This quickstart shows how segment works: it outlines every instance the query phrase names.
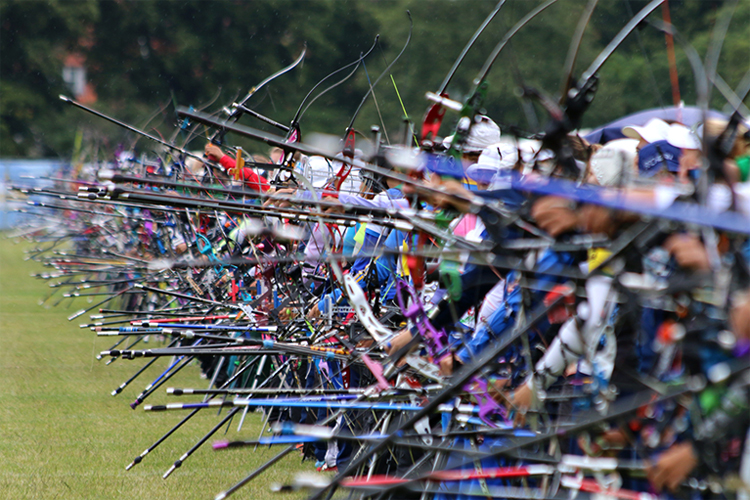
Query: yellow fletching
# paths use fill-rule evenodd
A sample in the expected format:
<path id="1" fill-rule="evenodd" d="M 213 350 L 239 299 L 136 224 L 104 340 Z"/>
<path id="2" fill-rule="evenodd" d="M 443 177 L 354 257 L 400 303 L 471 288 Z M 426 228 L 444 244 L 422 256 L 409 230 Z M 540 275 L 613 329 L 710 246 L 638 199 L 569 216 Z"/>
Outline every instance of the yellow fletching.
<path id="1" fill-rule="evenodd" d="M 406 277 L 410 276 L 410 272 L 407 259 L 408 252 L 409 250 L 408 245 L 406 239 L 402 244 L 402 249 L 403 251 L 401 256 L 402 262 L 402 276 Z"/>
<path id="2" fill-rule="evenodd" d="M 240 180 L 242 175 L 242 171 L 244 167 L 244 159 L 242 155 L 242 148 L 238 147 L 236 157 L 236 163 L 234 171 L 234 180 Z"/>
<path id="3" fill-rule="evenodd" d="M 610 251 L 603 248 L 592 248 L 588 250 L 588 258 L 589 272 L 597 268 L 611 255 Z"/>

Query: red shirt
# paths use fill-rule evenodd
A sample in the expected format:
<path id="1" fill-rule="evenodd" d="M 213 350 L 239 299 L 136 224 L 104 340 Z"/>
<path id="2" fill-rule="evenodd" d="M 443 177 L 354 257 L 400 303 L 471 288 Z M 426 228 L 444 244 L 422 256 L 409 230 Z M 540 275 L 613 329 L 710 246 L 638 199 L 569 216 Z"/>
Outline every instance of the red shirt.
<path id="1" fill-rule="evenodd" d="M 243 167 L 240 177 L 244 182 L 247 187 L 258 191 L 265 192 L 269 190 L 270 186 L 265 178 L 256 174 L 250 167 Z M 236 164 L 236 160 L 228 155 L 224 155 L 219 162 L 227 171 L 231 178 L 234 176 L 234 171 Z"/>

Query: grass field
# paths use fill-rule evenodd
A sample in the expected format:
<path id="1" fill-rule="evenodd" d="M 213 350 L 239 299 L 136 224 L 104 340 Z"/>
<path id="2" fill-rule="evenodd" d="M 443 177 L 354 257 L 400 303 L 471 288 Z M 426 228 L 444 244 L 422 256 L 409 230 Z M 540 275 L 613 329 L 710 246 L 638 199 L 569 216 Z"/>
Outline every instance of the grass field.
<path id="1" fill-rule="evenodd" d="M 0 405 L 0 499 L 209 499 L 238 481 L 284 448 L 251 448 L 214 452 L 209 444 L 222 437 L 252 439 L 259 435 L 260 413 L 249 414 L 241 433 L 237 433 L 237 419 L 225 435 L 223 429 L 165 481 L 161 476 L 177 458 L 193 446 L 219 419 L 215 410 L 201 412 L 133 469 L 125 471 L 125 466 L 184 417 L 185 413 L 146 413 L 142 409 L 130 410 L 129 403 L 166 365 L 166 360 L 159 362 L 120 395 L 114 398 L 109 394 L 141 366 L 143 361 L 118 360 L 110 365 L 95 360 L 95 354 L 111 345 L 112 339 L 98 338 L 89 329 L 80 329 L 77 324 L 88 321 L 88 314 L 68 323 L 67 316 L 87 305 L 83 298 L 71 305 L 67 300 L 56 307 L 46 309 L 37 304 L 50 290 L 47 282 L 29 277 L 31 273 L 44 271 L 38 263 L 24 260 L 25 243 L 15 244 L 0 233 Z M 272 482 L 289 482 L 297 471 L 313 471 L 311 462 L 300 463 L 300 456 L 295 451 L 231 497 L 257 500 L 272 497 L 281 499 L 304 498 L 304 494 L 272 494 L 268 489 Z M 166 385 L 177 387 L 206 387 L 206 381 L 199 378 L 197 366 L 188 366 Z M 162 389 L 146 401 L 150 403 L 179 402 L 178 398 L 168 398 Z"/>

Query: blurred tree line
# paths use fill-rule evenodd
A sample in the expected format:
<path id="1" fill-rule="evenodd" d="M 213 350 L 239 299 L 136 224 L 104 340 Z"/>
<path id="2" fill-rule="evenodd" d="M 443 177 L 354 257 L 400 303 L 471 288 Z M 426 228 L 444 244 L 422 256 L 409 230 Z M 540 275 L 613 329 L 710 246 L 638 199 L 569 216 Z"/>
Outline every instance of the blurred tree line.
<path id="1" fill-rule="evenodd" d="M 496 0 L 217 0 L 213 1 L 55 0 L 0 0 L 0 156 L 70 157 L 77 137 L 96 143 L 105 152 L 134 139 L 133 135 L 60 101 L 58 94 L 71 95 L 62 75 L 66 58 L 75 53 L 85 61 L 86 77 L 97 98 L 91 107 L 155 134 L 171 135 L 175 124 L 174 105 L 187 105 L 212 113 L 240 99 L 257 83 L 295 59 L 306 44 L 308 52 L 303 64 L 258 92 L 247 105 L 281 123 L 289 123 L 306 93 L 325 75 L 358 58 L 380 34 L 378 45 L 355 76 L 315 102 L 301 121 L 302 131 L 342 134 L 368 87 L 402 48 L 409 32 L 408 8 L 414 21 L 412 41 L 391 72 L 382 80 L 356 120 L 355 128 L 366 131 L 371 124 L 383 124 L 393 141 L 405 116 L 397 92 L 409 116 L 418 126 L 428 105 L 423 93 L 436 90 L 467 40 L 494 6 Z M 560 92 L 564 60 L 587 0 L 560 0 L 533 20 L 508 45 L 492 68 L 486 110 L 499 124 L 534 131 L 547 119 L 539 106 L 524 107 L 516 89 L 523 83 L 557 96 Z M 586 117 L 585 126 L 595 126 L 645 108 L 671 105 L 672 97 L 664 34 L 645 26 L 629 37 L 601 71 L 600 90 Z M 463 100 L 486 57 L 505 32 L 540 1 L 509 0 L 464 61 L 448 90 L 452 99 Z M 646 1 L 642 0 L 600 1 L 585 32 L 575 73 L 576 78 Z M 717 0 L 669 0 L 673 24 L 705 56 L 717 18 L 734 3 Z M 739 0 L 718 63 L 718 73 L 734 88 L 750 68 L 750 1 Z M 695 104 L 694 79 L 682 49 L 676 48 L 681 96 L 687 105 Z M 721 109 L 727 102 L 714 90 L 711 106 Z M 271 131 L 266 125 L 246 116 L 241 123 Z M 446 133 L 456 118 L 449 111 L 441 131 Z M 195 141 L 187 147 L 201 149 L 203 141 Z M 661 9 L 651 15 L 660 20 Z"/>

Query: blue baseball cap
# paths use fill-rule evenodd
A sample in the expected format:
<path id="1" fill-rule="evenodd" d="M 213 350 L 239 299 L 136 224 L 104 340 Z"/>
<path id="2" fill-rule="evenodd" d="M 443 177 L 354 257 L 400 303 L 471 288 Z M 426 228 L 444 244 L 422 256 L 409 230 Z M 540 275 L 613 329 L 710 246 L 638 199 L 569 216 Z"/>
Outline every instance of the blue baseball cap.
<path id="1" fill-rule="evenodd" d="M 679 172 L 679 161 L 681 154 L 681 150 L 671 145 L 665 140 L 661 140 L 652 143 L 642 148 L 638 154 L 638 166 L 640 175 L 644 177 L 652 177 L 666 166 L 669 172 Z"/>
<path id="2" fill-rule="evenodd" d="M 450 156 L 440 155 L 428 155 L 425 165 L 425 168 L 429 171 L 441 176 L 448 176 L 460 180 L 464 178 L 464 172 L 462 162 Z"/>

